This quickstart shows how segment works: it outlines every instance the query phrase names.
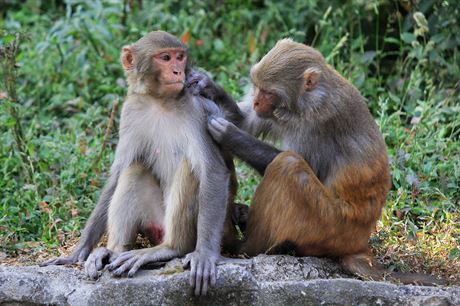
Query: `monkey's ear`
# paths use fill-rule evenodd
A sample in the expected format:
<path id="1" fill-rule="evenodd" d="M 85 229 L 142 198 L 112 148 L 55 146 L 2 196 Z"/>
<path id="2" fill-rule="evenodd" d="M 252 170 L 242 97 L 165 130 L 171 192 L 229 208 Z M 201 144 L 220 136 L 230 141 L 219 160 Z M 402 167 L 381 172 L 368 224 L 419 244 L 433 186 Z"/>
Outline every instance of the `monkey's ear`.
<path id="1" fill-rule="evenodd" d="M 320 69 L 319 69 L 315 67 L 310 67 L 305 70 L 303 74 L 304 84 L 304 89 L 305 91 L 309 91 L 315 88 L 319 82 L 321 73 Z"/>
<path id="2" fill-rule="evenodd" d="M 134 66 L 134 58 L 131 47 L 129 46 L 124 46 L 122 49 L 121 60 L 124 70 L 127 71 L 131 70 Z"/>

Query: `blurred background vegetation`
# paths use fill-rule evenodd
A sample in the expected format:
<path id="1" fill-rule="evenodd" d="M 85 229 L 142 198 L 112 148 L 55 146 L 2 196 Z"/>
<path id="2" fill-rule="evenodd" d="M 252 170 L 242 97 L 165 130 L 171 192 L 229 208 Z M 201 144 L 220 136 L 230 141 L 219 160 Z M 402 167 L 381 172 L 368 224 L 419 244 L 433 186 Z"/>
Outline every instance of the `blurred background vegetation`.
<path id="1" fill-rule="evenodd" d="M 332 65 L 362 92 L 385 137 L 390 157 L 393 185 L 383 217 L 370 241 L 374 251 L 389 270 L 424 271 L 460 280 L 460 192 L 460 67 L 460 1 L 417 0 L 323 1 L 316 0 L 282 1 L 164 1 L 110 0 L 24 1 L 0 0 L 0 193 L 0 260 L 57 254 L 71 248 L 97 200 L 111 163 L 116 142 L 120 107 L 116 108 L 117 100 L 122 101 L 127 89 L 119 60 L 120 47 L 136 40 L 149 31 L 159 29 L 171 32 L 189 45 L 195 65 L 206 70 L 235 97 L 240 98 L 249 84 L 248 69 L 281 38 L 290 37 L 318 48 Z M 249 203 L 259 178 L 243 164 L 238 165 L 240 185 L 238 201 Z M 112 110 L 116 118 L 110 121 Z M 112 131 L 106 128 L 113 123 Z"/>

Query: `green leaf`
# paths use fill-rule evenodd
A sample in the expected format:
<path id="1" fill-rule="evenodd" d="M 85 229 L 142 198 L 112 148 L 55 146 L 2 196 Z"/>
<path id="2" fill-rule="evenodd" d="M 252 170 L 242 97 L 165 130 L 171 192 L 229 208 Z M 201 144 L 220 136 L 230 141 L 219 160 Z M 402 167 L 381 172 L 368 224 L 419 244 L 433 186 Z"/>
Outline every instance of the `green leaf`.
<path id="1" fill-rule="evenodd" d="M 416 36 L 414 34 L 406 32 L 405 32 L 401 34 L 401 39 L 405 42 L 409 44 L 416 40 Z"/>
<path id="2" fill-rule="evenodd" d="M 215 51 L 222 51 L 224 48 L 224 44 L 222 40 L 220 39 L 215 39 L 213 43 Z"/>

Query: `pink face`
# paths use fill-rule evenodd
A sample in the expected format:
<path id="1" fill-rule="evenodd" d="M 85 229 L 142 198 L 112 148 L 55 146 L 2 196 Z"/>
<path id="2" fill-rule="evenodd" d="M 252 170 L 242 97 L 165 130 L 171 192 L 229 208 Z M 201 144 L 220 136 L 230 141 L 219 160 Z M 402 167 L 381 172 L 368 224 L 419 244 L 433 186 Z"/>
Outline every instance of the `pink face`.
<path id="1" fill-rule="evenodd" d="M 164 93 L 173 94 L 177 94 L 183 89 L 185 80 L 185 71 L 187 60 L 187 56 L 185 50 L 181 48 L 173 48 L 169 49 L 165 49 L 154 55 L 153 58 L 155 65 L 161 71 L 160 78 L 160 82 Z"/>
<path id="2" fill-rule="evenodd" d="M 274 94 L 269 92 L 262 89 L 258 87 L 255 87 L 255 97 L 253 103 L 253 108 L 257 115 L 262 118 L 269 118 L 273 116 L 273 112 L 275 108 L 274 101 L 275 103 L 276 95 Z"/>

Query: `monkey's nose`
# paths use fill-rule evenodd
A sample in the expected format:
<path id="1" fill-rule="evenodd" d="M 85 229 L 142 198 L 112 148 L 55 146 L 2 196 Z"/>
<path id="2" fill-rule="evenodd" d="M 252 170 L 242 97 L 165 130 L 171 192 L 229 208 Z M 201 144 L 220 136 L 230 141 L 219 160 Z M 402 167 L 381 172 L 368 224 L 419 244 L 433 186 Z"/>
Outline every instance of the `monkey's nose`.
<path id="1" fill-rule="evenodd" d="M 179 70 L 173 70 L 173 73 L 176 75 L 180 75 L 183 73 Z"/>

